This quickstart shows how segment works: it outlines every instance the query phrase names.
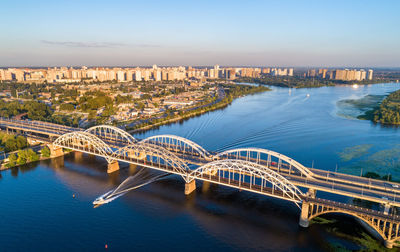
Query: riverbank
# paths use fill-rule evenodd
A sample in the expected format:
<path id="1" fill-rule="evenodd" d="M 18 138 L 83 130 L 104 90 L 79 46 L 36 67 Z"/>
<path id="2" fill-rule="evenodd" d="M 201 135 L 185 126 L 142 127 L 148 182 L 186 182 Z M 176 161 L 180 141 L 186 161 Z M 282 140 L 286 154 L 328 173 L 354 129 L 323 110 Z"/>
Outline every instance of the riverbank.
<path id="1" fill-rule="evenodd" d="M 346 99 L 338 101 L 337 104 L 338 108 L 340 108 L 338 115 L 348 118 L 352 118 L 362 120 L 368 120 L 378 124 L 378 123 L 385 126 L 400 126 L 400 90 L 390 92 L 389 94 L 378 95 L 374 95 L 368 94 L 363 97 L 355 99 Z"/>
<path id="2" fill-rule="evenodd" d="M 39 145 L 28 148 L 27 148 L 12 152 L 13 153 L 8 153 L 7 162 L 3 162 L 0 166 L 0 171 L 1 171 L 28 164 L 51 158 L 50 155 L 50 151 L 47 146 Z M 43 147 L 37 152 L 33 150 L 33 147 Z"/>
<path id="3" fill-rule="evenodd" d="M 261 86 L 254 86 L 234 84 L 223 84 L 221 86 L 222 90 L 219 94 L 219 100 L 211 102 L 210 104 L 202 105 L 197 108 L 192 108 L 185 111 L 176 112 L 167 116 L 168 117 L 145 120 L 145 122 L 137 124 L 132 128 L 126 127 L 127 132 L 132 133 L 130 134 L 146 131 L 160 126 L 169 124 L 184 120 L 204 114 L 213 111 L 224 108 L 231 104 L 234 99 L 244 96 L 262 92 L 271 91 L 271 89 L 267 87 Z"/>
<path id="4" fill-rule="evenodd" d="M 386 97 L 381 103 L 377 104 L 375 108 L 366 112 L 360 119 L 367 119 L 372 121 L 375 123 L 379 123 L 385 125 L 396 125 L 396 126 L 400 125 L 400 90 L 396 90 L 398 91 L 393 92 Z"/>
<path id="5" fill-rule="evenodd" d="M 29 164 L 50 159 L 54 158 L 58 158 L 59 156 L 51 156 L 50 154 L 50 150 L 47 146 L 42 144 L 34 147 L 42 146 L 41 150 L 39 151 L 40 153 L 35 152 L 35 154 L 39 155 L 37 159 L 36 158 L 30 159 L 25 159 L 23 163 L 18 163 L 18 159 L 15 159 L 13 164 L 11 165 L 10 166 L 10 161 L 6 163 L 2 163 L 0 166 L 0 171 L 2 171 L 14 168 L 28 164 Z M 62 156 L 69 153 L 73 151 L 74 150 L 67 149 L 63 149 L 63 155 L 59 155 Z M 23 150 L 22 151 L 27 150 L 33 150 L 30 148 L 28 148 Z M 21 151 L 21 150 L 20 150 L 17 152 Z"/>
<path id="6" fill-rule="evenodd" d="M 14 168 L 28 164 L 29 164 L 45 160 L 51 159 L 51 157 L 42 157 L 42 156 L 37 160 L 30 161 L 22 164 L 16 164 L 12 166 L 7 166 L 7 163 L 5 163 L 1 164 L 0 169 L 0 171 L 3 171 Z"/>
<path id="7" fill-rule="evenodd" d="M 192 113 L 184 114 L 186 115 L 182 116 L 179 115 L 170 119 L 160 122 L 155 123 L 145 126 L 143 126 L 133 130 L 128 130 L 128 132 L 132 134 L 146 131 L 154 128 L 173 123 L 189 119 L 193 117 L 199 116 L 208 112 L 224 108 L 230 104 L 231 102 L 227 103 L 219 103 L 214 107 L 211 109 L 206 110 L 202 111 L 196 111 Z"/>
<path id="8" fill-rule="evenodd" d="M 236 79 L 235 82 L 243 82 L 274 86 L 292 88 L 316 88 L 333 86 L 342 85 L 355 85 L 353 84 L 361 85 L 378 84 L 393 81 L 389 79 L 378 79 L 358 81 L 351 81 L 333 80 L 305 78 L 298 77 L 294 76 L 290 77 L 281 77 L 268 77 L 258 78 L 244 77 Z"/>

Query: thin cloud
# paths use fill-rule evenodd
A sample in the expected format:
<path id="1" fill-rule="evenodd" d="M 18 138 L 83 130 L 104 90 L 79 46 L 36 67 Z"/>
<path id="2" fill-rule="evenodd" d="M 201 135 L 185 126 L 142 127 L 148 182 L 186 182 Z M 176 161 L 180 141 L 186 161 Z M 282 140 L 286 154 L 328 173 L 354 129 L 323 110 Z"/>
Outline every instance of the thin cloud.
<path id="1" fill-rule="evenodd" d="M 93 48 L 106 48 L 117 47 L 126 46 L 126 45 L 122 43 L 106 42 L 84 42 L 64 41 L 57 41 L 41 40 L 42 43 L 50 45 L 62 46 L 69 47 L 74 47 Z"/>
<path id="2" fill-rule="evenodd" d="M 56 46 L 72 47 L 81 48 L 114 48 L 119 47 L 130 46 L 128 45 L 123 43 L 107 42 L 86 42 L 66 41 L 56 41 L 42 40 L 40 41 L 44 44 Z M 150 48 L 161 47 L 160 45 L 146 44 L 135 44 L 134 47 Z"/>

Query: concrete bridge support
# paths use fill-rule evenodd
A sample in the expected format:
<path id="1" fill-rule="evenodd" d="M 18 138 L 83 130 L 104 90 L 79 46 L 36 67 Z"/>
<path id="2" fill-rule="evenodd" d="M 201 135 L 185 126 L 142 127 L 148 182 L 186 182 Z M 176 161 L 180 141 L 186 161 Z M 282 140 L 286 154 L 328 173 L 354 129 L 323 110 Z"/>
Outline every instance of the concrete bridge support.
<path id="1" fill-rule="evenodd" d="M 308 197 L 313 198 L 317 197 L 316 196 L 317 191 L 314 189 L 310 189 L 312 188 L 308 189 L 307 193 Z"/>
<path id="2" fill-rule="evenodd" d="M 112 162 L 108 164 L 107 173 L 112 173 L 118 170 L 119 170 L 119 165 L 118 161 L 112 161 Z"/>
<path id="3" fill-rule="evenodd" d="M 391 207 L 389 204 L 384 204 L 383 206 L 384 210 L 384 214 L 387 215 L 388 215 Z"/>
<path id="4" fill-rule="evenodd" d="M 27 137 L 27 140 L 28 144 L 32 146 L 33 145 L 35 145 L 39 143 L 40 142 L 42 141 L 39 141 L 30 137 Z"/>
<path id="5" fill-rule="evenodd" d="M 305 228 L 309 226 L 309 211 L 310 203 L 305 201 L 303 201 L 302 204 L 301 212 L 300 216 L 299 223 L 300 226 Z"/>
<path id="6" fill-rule="evenodd" d="M 394 242 L 387 240 L 384 241 L 384 246 L 389 249 L 393 248 Z"/>
<path id="7" fill-rule="evenodd" d="M 50 157 L 53 158 L 61 156 L 65 155 L 64 154 L 63 149 L 60 147 L 54 146 L 53 144 L 49 144 L 48 147 L 50 150 Z"/>
<path id="8" fill-rule="evenodd" d="M 190 194 L 194 191 L 196 190 L 196 184 L 194 178 L 192 181 L 185 184 L 185 195 L 189 195 Z"/>

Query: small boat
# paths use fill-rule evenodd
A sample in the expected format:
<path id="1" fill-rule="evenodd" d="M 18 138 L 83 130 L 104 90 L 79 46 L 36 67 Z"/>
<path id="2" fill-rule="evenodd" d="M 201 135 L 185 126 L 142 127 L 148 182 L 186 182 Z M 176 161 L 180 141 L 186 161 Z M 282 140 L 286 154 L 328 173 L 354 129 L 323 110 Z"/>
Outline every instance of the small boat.
<path id="1" fill-rule="evenodd" d="M 112 190 L 108 192 L 107 192 L 104 194 L 100 196 L 93 201 L 93 205 L 101 205 L 109 202 L 113 200 L 115 198 L 113 197 L 108 197 L 112 194 L 113 190 Z"/>
<path id="2" fill-rule="evenodd" d="M 310 94 L 307 94 L 306 97 L 310 97 Z"/>
<path id="3" fill-rule="evenodd" d="M 355 89 L 359 88 L 358 87 L 358 84 L 354 84 L 351 86 Z"/>

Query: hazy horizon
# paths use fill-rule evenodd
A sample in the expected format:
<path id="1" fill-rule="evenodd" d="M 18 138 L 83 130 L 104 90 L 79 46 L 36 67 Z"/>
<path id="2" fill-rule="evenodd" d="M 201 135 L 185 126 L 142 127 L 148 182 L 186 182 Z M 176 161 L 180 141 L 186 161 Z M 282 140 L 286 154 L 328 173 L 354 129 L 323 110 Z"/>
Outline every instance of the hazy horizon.
<path id="1" fill-rule="evenodd" d="M 211 66 L 217 64 L 224 66 L 271 66 L 316 67 L 379 68 L 400 68 L 400 33 L 397 26 L 400 22 L 397 12 L 400 7 L 400 2 L 396 1 L 338 1 L 330 2 L 308 1 L 245 1 L 206 1 L 202 2 L 172 1 L 83 1 L 17 1 L 5 0 L 0 11 L 0 20 L 3 24 L 0 40 L 0 67 L 77 66 L 150 66 L 154 64 L 160 65 Z"/>
<path id="2" fill-rule="evenodd" d="M 217 64 L 211 65 L 161 65 L 154 64 L 150 65 L 92 65 L 67 65 L 31 66 L 0 66 L 0 69 L 15 68 L 20 68 L 18 69 L 26 68 L 37 69 L 50 68 L 71 67 L 75 69 L 84 67 L 91 68 L 137 68 L 135 67 L 144 68 L 150 68 L 155 65 L 160 68 L 169 67 L 177 67 L 181 66 L 185 67 L 202 68 L 211 68 L 217 65 L 221 68 L 231 68 L 229 67 L 238 68 L 244 67 L 255 68 L 294 68 L 294 70 L 305 69 L 319 68 L 334 69 L 365 69 L 388 70 L 399 70 L 400 67 L 385 67 L 363 66 L 354 66 L 350 67 L 346 66 L 332 66 L 328 67 L 324 66 L 302 66 L 270 65 L 222 65 Z"/>

